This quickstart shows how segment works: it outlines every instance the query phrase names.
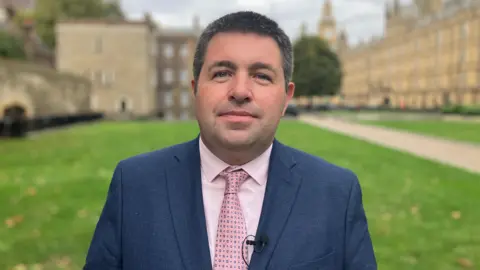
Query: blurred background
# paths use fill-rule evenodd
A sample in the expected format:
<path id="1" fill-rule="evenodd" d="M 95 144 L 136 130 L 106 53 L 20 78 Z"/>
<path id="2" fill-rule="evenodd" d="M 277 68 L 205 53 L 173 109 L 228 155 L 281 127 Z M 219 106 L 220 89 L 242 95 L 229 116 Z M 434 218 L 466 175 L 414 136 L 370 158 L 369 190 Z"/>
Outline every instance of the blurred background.
<path id="1" fill-rule="evenodd" d="M 198 134 L 190 86 L 194 50 L 199 35 L 210 21 L 229 12 L 248 9 L 263 13 L 277 21 L 294 43 L 296 96 L 289 106 L 277 134 L 278 140 L 355 171 L 359 177 L 363 190 L 365 207 L 380 269 L 397 270 L 414 269 L 425 270 L 480 269 L 480 102 L 480 0 L 295 0 L 242 0 L 237 1 L 203 0 L 152 1 L 140 0 L 0 0 L 0 269 L 81 269 L 92 234 L 104 201 L 114 167 L 120 159 L 192 139 Z"/>

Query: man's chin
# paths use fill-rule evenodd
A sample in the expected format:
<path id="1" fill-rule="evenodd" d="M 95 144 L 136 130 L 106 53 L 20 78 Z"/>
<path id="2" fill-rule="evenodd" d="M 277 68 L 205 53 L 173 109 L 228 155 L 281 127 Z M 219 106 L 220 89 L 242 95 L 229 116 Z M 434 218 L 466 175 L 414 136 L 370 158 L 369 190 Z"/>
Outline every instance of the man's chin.
<path id="1" fill-rule="evenodd" d="M 250 132 L 246 130 L 229 130 L 229 131 L 222 134 L 221 139 L 225 147 L 230 148 L 236 149 L 248 146 L 254 143 L 255 141 L 252 137 L 251 132 Z"/>

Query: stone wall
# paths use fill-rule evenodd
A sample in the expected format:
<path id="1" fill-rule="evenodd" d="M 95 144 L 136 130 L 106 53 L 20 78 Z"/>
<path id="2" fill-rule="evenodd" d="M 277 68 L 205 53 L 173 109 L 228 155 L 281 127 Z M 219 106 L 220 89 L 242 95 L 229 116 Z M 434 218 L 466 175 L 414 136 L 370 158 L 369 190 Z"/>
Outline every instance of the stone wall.
<path id="1" fill-rule="evenodd" d="M 53 69 L 43 66 L 36 65 L 31 63 L 0 59 L 0 120 L 4 115 L 5 109 L 14 106 L 19 106 L 23 108 L 28 118 L 43 116 L 87 113 L 91 112 L 90 99 L 92 88 L 90 81 L 85 78 L 65 73 L 60 73 Z"/>

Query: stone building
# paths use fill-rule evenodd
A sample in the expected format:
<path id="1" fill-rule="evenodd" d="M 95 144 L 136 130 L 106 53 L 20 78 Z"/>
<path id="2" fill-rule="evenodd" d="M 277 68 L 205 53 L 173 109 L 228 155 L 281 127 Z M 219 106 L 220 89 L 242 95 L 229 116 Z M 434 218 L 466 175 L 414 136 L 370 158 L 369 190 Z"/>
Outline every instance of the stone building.
<path id="1" fill-rule="evenodd" d="M 197 40 L 201 30 L 197 16 L 193 21 L 193 26 L 189 29 L 181 29 L 167 28 L 161 29 L 157 38 L 159 52 L 157 61 L 158 75 L 158 107 L 160 111 L 166 119 L 190 119 L 193 115 L 193 94 L 191 86 L 191 81 L 193 77 L 192 69 L 194 52 Z"/>
<path id="2" fill-rule="evenodd" d="M 394 107 L 431 108 L 449 104 L 480 104 L 480 0 L 414 0 L 412 4 L 407 6 L 401 5 L 399 0 L 394 0 L 393 5 L 387 5 L 385 12 L 385 20 L 386 24 L 383 36 L 372 39 L 354 46 L 347 46 L 346 36 L 342 33 L 338 42 L 343 45 L 338 50 L 344 68 L 344 78 L 341 92 L 345 102 L 352 105 L 374 105 L 387 104 Z"/>
<path id="3" fill-rule="evenodd" d="M 69 20 L 59 22 L 57 26 L 57 70 L 66 71 L 85 76 L 92 80 L 94 88 L 91 100 L 92 108 L 96 111 L 103 112 L 108 115 L 158 116 L 168 119 L 187 119 L 191 117 L 193 112 L 191 104 L 192 94 L 190 83 L 192 77 L 191 68 L 193 60 L 193 53 L 199 31 L 198 18 L 194 20 L 195 25 L 190 29 L 184 29 L 164 28 L 156 25 L 147 14 L 142 21 L 122 20 Z"/>
<path id="4" fill-rule="evenodd" d="M 150 116 L 158 113 L 157 104 L 157 52 L 158 48 L 156 39 L 158 29 L 146 15 L 143 20 L 136 21 L 101 19 L 103 20 L 66 20 L 58 22 L 56 30 L 57 39 L 56 58 L 56 66 L 57 70 L 81 75 L 90 79 L 93 85 L 93 90 L 90 98 L 92 110 L 114 116 Z"/>
<path id="5" fill-rule="evenodd" d="M 61 73 L 50 67 L 44 66 L 29 62 L 21 62 L 12 60 L 0 59 L 0 121 L 6 116 L 15 117 L 38 118 L 55 116 L 91 114 L 90 103 L 90 97 L 92 88 L 89 80 L 81 76 L 65 73 Z"/>

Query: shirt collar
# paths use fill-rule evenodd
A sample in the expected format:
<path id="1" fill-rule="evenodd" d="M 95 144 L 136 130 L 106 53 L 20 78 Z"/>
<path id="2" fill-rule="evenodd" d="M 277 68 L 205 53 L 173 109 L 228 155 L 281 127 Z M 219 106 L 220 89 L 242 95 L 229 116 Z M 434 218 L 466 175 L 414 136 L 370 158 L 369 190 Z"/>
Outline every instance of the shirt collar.
<path id="1" fill-rule="evenodd" d="M 224 170 L 231 165 L 226 163 L 213 154 L 203 142 L 200 135 L 199 140 L 199 148 L 201 164 L 201 169 L 207 181 L 211 182 Z M 269 162 L 272 149 L 272 145 L 270 145 L 268 149 L 259 156 L 253 160 L 239 167 L 244 170 L 260 185 L 264 185 L 267 181 Z"/>

